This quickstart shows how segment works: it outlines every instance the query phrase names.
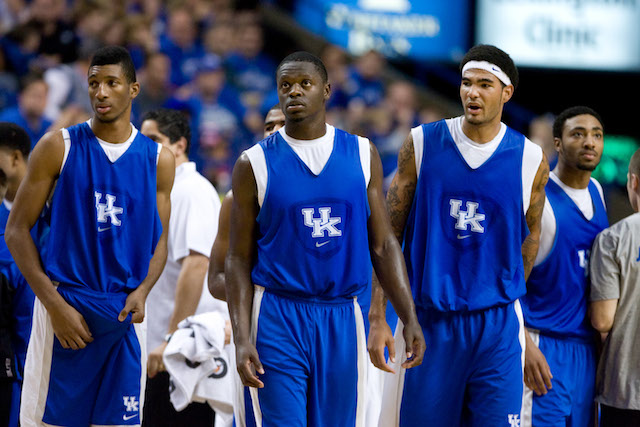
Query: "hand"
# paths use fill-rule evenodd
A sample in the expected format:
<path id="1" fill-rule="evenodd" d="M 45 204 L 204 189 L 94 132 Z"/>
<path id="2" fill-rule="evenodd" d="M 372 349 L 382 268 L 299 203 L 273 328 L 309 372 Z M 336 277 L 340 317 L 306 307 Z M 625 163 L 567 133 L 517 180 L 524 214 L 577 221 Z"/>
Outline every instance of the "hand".
<path id="1" fill-rule="evenodd" d="M 122 322 L 126 319 L 129 313 L 132 313 L 132 319 L 131 323 L 140 323 L 144 320 L 145 312 L 145 308 L 146 294 L 142 291 L 140 289 L 136 289 L 127 296 L 124 308 L 120 313 L 118 317 L 118 321 Z"/>
<path id="2" fill-rule="evenodd" d="M 264 370 L 258 356 L 257 350 L 253 344 L 247 342 L 242 344 L 236 344 L 236 348 L 237 370 L 244 386 L 259 388 L 263 388 L 264 384 L 255 373 L 264 374 Z"/>
<path id="3" fill-rule="evenodd" d="M 525 385 L 535 392 L 539 396 L 547 394 L 547 390 L 552 388 L 551 378 L 553 378 L 548 364 L 545 357 L 529 336 L 528 330 L 524 332 L 527 336 L 525 355 L 524 380 Z"/>
<path id="4" fill-rule="evenodd" d="M 385 346 L 388 350 L 390 363 L 395 363 L 395 341 L 391 330 L 385 319 L 381 318 L 376 320 L 370 321 L 370 329 L 368 339 L 368 347 L 367 347 L 372 364 L 376 367 L 386 372 L 395 373 L 395 372 L 390 365 L 386 363 L 384 352 Z"/>
<path id="5" fill-rule="evenodd" d="M 163 343 L 149 353 L 147 361 L 147 366 L 148 378 L 153 378 L 158 372 L 166 371 L 163 361 L 163 354 L 166 348 L 168 343 L 164 340 Z"/>
<path id="6" fill-rule="evenodd" d="M 93 341 L 93 337 L 85 320 L 79 312 L 65 301 L 64 303 L 57 307 L 52 309 L 48 309 L 54 333 L 60 342 L 63 348 L 76 350 L 85 348 L 87 344 Z"/>
<path id="7" fill-rule="evenodd" d="M 403 334 L 406 344 L 407 360 L 402 365 L 402 367 L 408 369 L 420 365 L 422 362 L 426 346 L 425 341 L 421 327 L 417 320 L 415 320 L 403 326 Z"/>

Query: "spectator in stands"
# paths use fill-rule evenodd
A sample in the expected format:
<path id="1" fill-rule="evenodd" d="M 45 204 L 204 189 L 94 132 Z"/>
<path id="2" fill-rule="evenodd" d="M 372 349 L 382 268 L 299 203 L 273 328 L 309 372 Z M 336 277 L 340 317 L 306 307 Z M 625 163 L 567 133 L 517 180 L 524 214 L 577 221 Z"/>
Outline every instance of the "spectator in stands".
<path id="1" fill-rule="evenodd" d="M 149 111 L 163 106 L 170 98 L 174 92 L 174 88 L 170 81 L 171 61 L 163 52 L 150 53 L 147 59 L 146 64 L 141 73 L 141 81 L 142 81 L 140 94 L 134 99 L 134 108 L 137 116 L 141 117 Z"/>
<path id="2" fill-rule="evenodd" d="M 48 86 L 44 80 L 41 73 L 34 72 L 24 77 L 21 83 L 21 88 L 18 97 L 18 105 L 14 107 L 6 109 L 0 113 L 0 121 L 12 122 L 23 128 L 30 137 L 32 148 L 45 133 L 52 123 L 48 118 L 43 116 L 47 101 Z"/>
<path id="3" fill-rule="evenodd" d="M 222 19 L 218 18 L 206 31 L 204 37 L 204 41 L 205 49 L 208 53 L 212 53 L 218 56 L 222 59 L 226 59 L 231 52 L 235 50 L 235 31 L 234 24 L 232 19 Z"/>
<path id="4" fill-rule="evenodd" d="M 226 61 L 232 84 L 240 94 L 243 105 L 248 109 L 256 110 L 262 105 L 265 95 L 275 87 L 274 75 L 276 66 L 273 60 L 263 52 L 263 30 L 257 22 L 250 22 L 244 25 L 238 25 L 236 32 L 236 50 L 230 54 Z M 262 120 L 259 122 L 261 132 Z"/>
<path id="5" fill-rule="evenodd" d="M 0 42 L 0 111 L 16 104 L 17 100 L 15 94 L 17 93 L 18 85 L 18 80 L 15 74 L 9 71 L 4 52 L 2 48 L 2 44 Z"/>
<path id="6" fill-rule="evenodd" d="M 389 184 L 396 170 L 398 153 L 406 136 L 412 128 L 420 124 L 417 112 L 416 86 L 407 81 L 399 80 L 392 83 L 387 87 L 385 98 L 377 108 L 372 108 L 367 125 L 367 134 L 376 145 L 380 154 L 385 182 Z M 383 186 L 385 190 L 389 187 Z"/>
<path id="7" fill-rule="evenodd" d="M 327 69 L 328 77 L 332 92 L 330 98 L 327 103 L 327 122 L 337 127 L 346 127 L 343 113 L 347 106 L 349 98 L 346 91 L 349 74 L 348 58 L 346 52 L 341 48 L 332 44 L 328 44 L 322 51 L 321 58 Z"/>
<path id="8" fill-rule="evenodd" d="M 235 159 L 234 153 L 238 153 L 241 147 L 241 141 L 251 141 L 243 122 L 248 113 L 241 103 L 235 90 L 226 84 L 225 73 L 220 60 L 215 56 L 210 55 L 203 57 L 199 64 L 193 93 L 187 99 L 182 99 L 177 95 L 167 102 L 169 107 L 186 110 L 191 118 L 192 144 L 190 156 L 204 176 L 211 180 L 219 191 L 225 192 L 229 189 L 228 175 Z"/>
<path id="9" fill-rule="evenodd" d="M 126 46 L 130 53 L 135 66 L 137 70 L 141 69 L 145 64 L 147 57 L 158 51 L 159 47 L 159 42 L 152 29 L 152 20 L 145 15 L 141 14 L 128 15 L 126 21 Z"/>
<path id="10" fill-rule="evenodd" d="M 3 52 L 5 56 L 7 70 L 12 71 L 17 76 L 22 76 L 28 73 L 30 69 L 38 57 L 38 51 L 40 44 L 41 37 L 38 29 L 36 23 L 27 23 L 19 25 L 11 30 L 5 37 L 0 37 L 0 48 Z"/>
<path id="11" fill-rule="evenodd" d="M 48 68 L 48 65 L 60 63 L 69 63 L 75 61 L 77 57 L 77 50 L 79 42 L 78 38 L 72 25 L 64 21 L 65 16 L 67 12 L 67 8 L 65 0 L 33 0 L 29 6 L 30 22 L 34 24 L 39 31 L 41 38 L 38 51 L 44 64 L 44 68 Z"/>
<path id="12" fill-rule="evenodd" d="M 44 78 L 49 88 L 47 96 L 47 104 L 44 115 L 55 120 L 50 129 L 57 129 L 70 126 L 88 120 L 92 112 L 91 104 L 87 94 L 88 87 L 87 78 L 87 71 L 89 67 L 92 50 L 88 50 L 88 45 L 84 44 L 79 48 L 79 58 L 72 64 L 60 64 L 45 71 Z"/>
<path id="13" fill-rule="evenodd" d="M 385 92 L 385 87 L 382 77 L 382 72 L 386 64 L 384 57 L 378 52 L 374 50 L 370 50 L 357 58 L 355 65 L 351 67 L 346 86 L 348 101 L 347 129 L 351 132 L 362 134 L 367 121 L 371 120 L 370 115 L 373 107 L 378 107 L 384 98 Z"/>
<path id="14" fill-rule="evenodd" d="M 555 144 L 553 134 L 554 115 L 550 113 L 545 113 L 534 118 L 529 125 L 529 139 L 541 147 L 549 162 L 550 170 L 554 169 L 557 163 L 558 154 L 555 148 Z"/>
<path id="15" fill-rule="evenodd" d="M 197 71 L 198 63 L 205 54 L 204 48 L 199 44 L 196 23 L 192 14 L 189 10 L 183 7 L 178 7 L 169 11 L 167 22 L 167 29 L 166 33 L 161 35 L 160 40 L 160 50 L 170 58 L 171 62 L 171 82 L 178 87 L 188 83 L 195 78 Z"/>

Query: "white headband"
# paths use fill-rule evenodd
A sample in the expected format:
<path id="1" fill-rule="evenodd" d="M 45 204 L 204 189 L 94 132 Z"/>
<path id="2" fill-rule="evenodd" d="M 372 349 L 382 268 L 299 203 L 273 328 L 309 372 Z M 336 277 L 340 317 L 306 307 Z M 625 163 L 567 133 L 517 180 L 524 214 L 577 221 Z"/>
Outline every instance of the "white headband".
<path id="1" fill-rule="evenodd" d="M 487 71 L 494 75 L 502 82 L 506 85 L 512 85 L 511 79 L 498 66 L 487 61 L 468 61 L 464 66 L 462 71 L 463 76 L 465 72 L 470 69 L 479 69 Z"/>

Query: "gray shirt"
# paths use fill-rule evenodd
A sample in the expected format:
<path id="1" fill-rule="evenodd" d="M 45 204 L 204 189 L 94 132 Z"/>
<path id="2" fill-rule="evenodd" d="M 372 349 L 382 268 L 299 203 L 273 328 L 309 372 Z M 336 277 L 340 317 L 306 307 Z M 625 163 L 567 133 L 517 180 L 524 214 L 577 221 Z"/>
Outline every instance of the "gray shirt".
<path id="1" fill-rule="evenodd" d="M 599 234 L 594 242 L 590 261 L 591 283 L 591 301 L 618 299 L 618 304 L 612 328 L 604 345 L 603 353 L 598 366 L 596 390 L 598 402 L 618 408 L 640 410 L 640 225 L 640 213 L 636 213 L 622 220 Z"/>

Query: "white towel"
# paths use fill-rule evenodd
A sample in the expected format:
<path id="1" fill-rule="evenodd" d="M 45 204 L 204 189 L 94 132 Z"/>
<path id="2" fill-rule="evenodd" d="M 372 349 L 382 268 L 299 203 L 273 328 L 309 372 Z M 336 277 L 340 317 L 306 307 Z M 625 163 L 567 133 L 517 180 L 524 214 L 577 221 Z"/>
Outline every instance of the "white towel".
<path id="1" fill-rule="evenodd" d="M 232 368 L 224 348 L 225 330 L 225 319 L 217 312 L 208 312 L 189 317 L 178 324 L 178 328 L 172 336 L 163 354 L 163 362 L 170 376 L 170 399 L 176 411 L 181 411 L 191 402 L 206 402 L 220 415 L 233 413 L 232 400 Z"/>

